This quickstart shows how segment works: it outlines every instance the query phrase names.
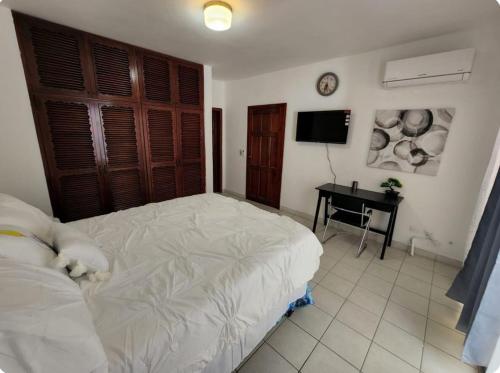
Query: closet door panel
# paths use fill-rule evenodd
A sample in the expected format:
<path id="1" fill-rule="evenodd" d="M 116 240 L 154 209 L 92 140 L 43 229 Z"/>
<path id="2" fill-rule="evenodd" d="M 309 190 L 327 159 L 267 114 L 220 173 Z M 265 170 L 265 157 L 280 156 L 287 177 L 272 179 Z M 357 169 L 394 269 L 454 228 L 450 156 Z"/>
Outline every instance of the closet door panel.
<path id="1" fill-rule="evenodd" d="M 147 51 L 141 51 L 138 56 L 141 87 L 141 98 L 143 103 L 156 104 L 172 104 L 175 81 L 174 69 L 171 60 L 165 56 Z"/>
<path id="2" fill-rule="evenodd" d="M 15 20 L 27 78 L 28 84 L 33 93 L 52 94 L 71 96 L 87 97 L 90 89 L 90 75 L 85 57 L 87 52 L 83 34 L 79 31 L 26 16 L 16 15 Z"/>
<path id="3" fill-rule="evenodd" d="M 182 195 L 186 196 L 205 192 L 205 175 L 204 142 L 203 111 L 197 110 L 180 109 L 178 112 L 178 139 L 180 146 L 180 174 L 182 191 Z"/>
<path id="4" fill-rule="evenodd" d="M 91 53 L 97 98 L 106 99 L 117 99 L 138 100 L 138 82 L 137 75 L 136 60 L 134 48 L 127 45 L 102 38 L 91 36 L 89 38 L 89 48 Z"/>
<path id="5" fill-rule="evenodd" d="M 146 105 L 143 106 L 144 116 L 143 122 L 145 125 L 147 141 L 147 152 L 149 155 L 149 169 L 151 184 L 151 195 L 152 201 L 157 202 L 174 198 L 178 196 L 177 155 L 178 151 L 176 137 L 176 120 L 174 107 Z"/>
<path id="6" fill-rule="evenodd" d="M 189 63 L 179 62 L 175 66 L 177 95 L 176 103 L 181 106 L 187 108 L 203 108 L 203 66 Z"/>
<path id="7" fill-rule="evenodd" d="M 106 183 L 110 205 L 114 211 L 142 205 L 147 201 L 145 170 L 144 165 L 142 132 L 141 134 L 138 106 L 131 104 L 109 102 L 109 103 L 99 105 L 99 115 L 102 128 L 106 162 Z"/>
<path id="8" fill-rule="evenodd" d="M 93 123 L 94 113 L 93 104 L 83 101 L 72 101 L 55 98 L 39 97 L 34 100 L 39 113 L 37 122 L 40 142 L 42 146 L 52 203 L 55 215 L 64 221 L 86 218 L 107 212 L 102 186 L 103 178 L 100 169 L 100 161 L 99 136 Z"/>

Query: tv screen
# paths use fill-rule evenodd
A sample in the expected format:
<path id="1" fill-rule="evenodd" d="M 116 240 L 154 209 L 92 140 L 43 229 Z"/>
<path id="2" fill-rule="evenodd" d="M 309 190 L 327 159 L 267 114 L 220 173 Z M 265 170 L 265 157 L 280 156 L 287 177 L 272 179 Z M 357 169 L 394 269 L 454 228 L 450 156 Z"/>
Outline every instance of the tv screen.
<path id="1" fill-rule="evenodd" d="M 350 120 L 350 110 L 333 110 L 329 111 L 321 111 L 299 112 L 298 115 L 297 124 L 296 141 L 303 142 L 311 142 L 328 143 L 345 144 L 347 141 L 347 137 Z"/>

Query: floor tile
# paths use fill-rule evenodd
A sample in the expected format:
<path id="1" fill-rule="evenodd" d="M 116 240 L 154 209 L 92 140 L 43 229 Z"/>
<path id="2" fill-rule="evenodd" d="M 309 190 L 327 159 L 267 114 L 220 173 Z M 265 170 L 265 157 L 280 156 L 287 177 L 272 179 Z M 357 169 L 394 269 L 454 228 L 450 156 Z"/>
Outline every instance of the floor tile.
<path id="1" fill-rule="evenodd" d="M 314 337 L 318 339 L 322 336 L 331 322 L 333 318 L 332 316 L 313 305 L 297 309 L 292 315 L 289 319 Z"/>
<path id="2" fill-rule="evenodd" d="M 337 231 L 337 235 L 333 237 L 323 244 L 324 247 L 333 247 L 337 249 L 345 252 L 353 247 L 353 243 L 345 233 L 338 233 Z M 321 235 L 322 237 L 323 230 L 322 228 L 321 231 Z M 328 236 L 328 233 L 334 233 L 329 231 L 327 234 Z"/>
<path id="3" fill-rule="evenodd" d="M 386 321 L 382 320 L 378 328 L 374 338 L 375 342 L 401 359 L 419 369 L 420 366 L 423 348 L 423 341 L 392 324 Z"/>
<path id="4" fill-rule="evenodd" d="M 450 354 L 459 359 L 461 358 L 465 336 L 457 331 L 451 329 L 437 323 L 431 320 L 429 320 L 427 325 L 427 329 L 425 341 L 430 344 Z"/>
<path id="5" fill-rule="evenodd" d="M 452 284 L 454 279 L 441 275 L 437 273 L 434 273 L 434 275 L 432 283 L 436 286 L 444 289 L 447 290 L 451 287 Z"/>
<path id="6" fill-rule="evenodd" d="M 406 257 L 405 262 L 406 263 L 431 271 L 433 271 L 434 265 L 434 260 L 421 256 L 415 255 L 417 256 L 410 256 Z"/>
<path id="7" fill-rule="evenodd" d="M 316 347 L 301 371 L 303 373 L 358 373 L 358 370 L 356 369 L 332 351 L 320 343 Z"/>
<path id="8" fill-rule="evenodd" d="M 342 322 L 356 331 L 360 333 L 366 337 L 372 339 L 377 327 L 380 317 L 351 302 L 346 301 L 337 315 L 336 319 Z"/>
<path id="9" fill-rule="evenodd" d="M 431 301 L 430 304 L 428 317 L 433 320 L 450 328 L 454 330 L 457 324 L 461 311 L 453 308 L 450 308 L 437 302 Z"/>
<path id="10" fill-rule="evenodd" d="M 424 316 L 427 316 L 428 309 L 429 303 L 429 298 L 423 297 L 417 294 L 407 290 L 398 286 L 394 286 L 393 290 L 389 299 L 395 303 L 405 307 Z"/>
<path id="11" fill-rule="evenodd" d="M 343 263 L 343 259 L 337 264 L 336 264 L 330 272 L 349 281 L 353 283 L 357 282 L 361 276 L 364 270 L 365 269 L 361 269 L 347 265 Z"/>
<path id="12" fill-rule="evenodd" d="M 390 301 L 389 301 L 385 311 L 382 318 L 388 321 L 404 330 L 413 335 L 423 340 L 424 339 L 426 323 L 426 317 L 423 316 L 410 310 Z"/>
<path id="13" fill-rule="evenodd" d="M 446 295 L 447 290 L 445 289 L 440 288 L 436 286 L 432 286 L 431 293 L 431 300 L 444 305 L 457 311 L 461 311 L 463 307 L 464 306 L 460 303 L 452 299 L 447 296 Z"/>
<path id="14" fill-rule="evenodd" d="M 267 344 L 263 344 L 259 349 L 238 371 L 238 373 L 295 373 L 298 371 Z"/>
<path id="15" fill-rule="evenodd" d="M 361 287 L 357 286 L 353 290 L 348 299 L 353 303 L 369 311 L 378 315 L 382 315 L 384 311 L 387 299 L 383 297 Z"/>
<path id="16" fill-rule="evenodd" d="M 409 275 L 400 272 L 396 281 L 396 285 L 420 295 L 428 298 L 430 296 L 431 288 L 431 284 L 427 282 L 417 279 Z"/>
<path id="17" fill-rule="evenodd" d="M 384 258 L 384 260 L 381 260 L 377 262 L 379 264 L 386 267 L 390 268 L 394 270 L 399 271 L 400 268 L 403 262 L 404 257 L 394 257 L 388 256 L 389 251 Z M 398 250 L 390 250 L 393 251 L 400 251 Z"/>
<path id="18" fill-rule="evenodd" d="M 268 340 L 271 336 L 276 330 L 286 319 L 286 318 L 284 315 L 268 332 L 265 336 L 264 339 L 264 341 Z"/>
<path id="19" fill-rule="evenodd" d="M 400 272 L 404 273 L 411 276 L 423 281 L 430 283 L 432 283 L 432 280 L 433 274 L 432 270 L 429 270 L 404 262 L 402 266 L 401 267 Z"/>
<path id="20" fill-rule="evenodd" d="M 326 312 L 332 316 L 336 315 L 340 309 L 342 305 L 345 300 L 346 299 L 342 297 L 321 286 L 316 286 L 313 291 L 313 298 L 316 306 L 320 309 Z"/>
<path id="21" fill-rule="evenodd" d="M 376 294 L 381 296 L 385 298 L 389 298 L 393 285 L 393 284 L 382 279 L 378 277 L 372 275 L 368 273 L 364 273 L 358 282 L 357 285 L 371 291 Z"/>
<path id="22" fill-rule="evenodd" d="M 339 261 L 346 253 L 347 249 L 343 248 L 340 248 L 340 249 L 336 246 L 327 245 L 323 245 L 324 255 L 325 255 L 337 261 Z"/>
<path id="23" fill-rule="evenodd" d="M 329 270 L 337 263 L 337 260 L 332 258 L 328 256 L 322 255 L 320 259 L 320 268 L 321 268 L 328 271 Z"/>
<path id="24" fill-rule="evenodd" d="M 334 292 L 343 297 L 347 297 L 351 292 L 355 285 L 355 284 L 340 277 L 332 273 L 328 273 L 320 282 L 319 284 L 329 290 Z"/>
<path id="25" fill-rule="evenodd" d="M 299 370 L 315 346 L 317 342 L 316 340 L 293 323 L 287 320 L 272 334 L 267 343 L 271 346 L 281 355 L 296 368 Z"/>
<path id="26" fill-rule="evenodd" d="M 371 343 L 369 339 L 360 334 L 339 321 L 338 320 L 334 320 L 320 341 L 340 356 L 359 369 L 360 369 L 362 365 Z"/>
<path id="27" fill-rule="evenodd" d="M 379 259 L 375 260 L 375 258 L 366 269 L 366 273 L 368 273 L 372 275 L 380 278 L 388 282 L 394 283 L 396 279 L 398 273 L 397 271 L 387 267 L 381 266 L 383 265 L 378 264 Z"/>
<path id="28" fill-rule="evenodd" d="M 438 262 L 435 262 L 434 272 L 449 278 L 455 278 L 458 273 L 461 269 L 459 267 L 455 267 L 450 265 Z"/>
<path id="29" fill-rule="evenodd" d="M 319 283 L 324 276 L 328 273 L 328 271 L 322 268 L 319 268 L 315 273 L 312 280 L 317 283 Z"/>
<path id="30" fill-rule="evenodd" d="M 364 258 L 360 257 L 359 258 L 355 257 L 355 253 L 354 251 L 351 253 L 349 253 L 344 256 L 339 262 L 339 264 L 344 264 L 349 267 L 356 268 L 362 272 L 363 271 L 364 271 L 369 264 L 371 262 L 372 258 L 371 254 L 367 255 L 366 256 L 364 252 L 362 255 L 363 257 Z"/>
<path id="31" fill-rule="evenodd" d="M 428 344 L 425 344 L 421 369 L 423 373 L 477 373 L 477 370 L 473 367 L 466 364 L 444 352 Z"/>
<path id="32" fill-rule="evenodd" d="M 387 373 L 391 372 L 398 373 L 417 373 L 420 371 L 397 357 L 391 353 L 374 343 L 371 346 L 369 351 L 365 362 L 362 369 L 362 372 L 367 373 Z"/>

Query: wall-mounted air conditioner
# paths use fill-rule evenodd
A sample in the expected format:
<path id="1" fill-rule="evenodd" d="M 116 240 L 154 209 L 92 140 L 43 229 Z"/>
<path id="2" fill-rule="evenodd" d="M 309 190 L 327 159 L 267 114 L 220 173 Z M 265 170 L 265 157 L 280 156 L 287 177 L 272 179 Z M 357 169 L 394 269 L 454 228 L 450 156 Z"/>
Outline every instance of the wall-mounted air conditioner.
<path id="1" fill-rule="evenodd" d="M 398 60 L 387 62 L 383 82 L 384 87 L 389 88 L 415 85 L 463 81 L 469 79 L 472 69 L 475 52 L 474 48 L 465 49 Z"/>

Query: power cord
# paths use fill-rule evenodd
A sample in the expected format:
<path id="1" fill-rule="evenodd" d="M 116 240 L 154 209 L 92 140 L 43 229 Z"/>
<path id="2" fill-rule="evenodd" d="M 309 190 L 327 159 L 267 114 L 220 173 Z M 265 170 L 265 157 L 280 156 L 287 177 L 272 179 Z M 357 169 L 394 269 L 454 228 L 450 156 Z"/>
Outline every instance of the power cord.
<path id="1" fill-rule="evenodd" d="M 329 163 L 330 170 L 333 176 L 333 184 L 336 184 L 336 174 L 333 167 L 332 161 L 330 157 L 329 148 L 327 143 L 325 143 L 325 146 L 327 159 Z"/>

